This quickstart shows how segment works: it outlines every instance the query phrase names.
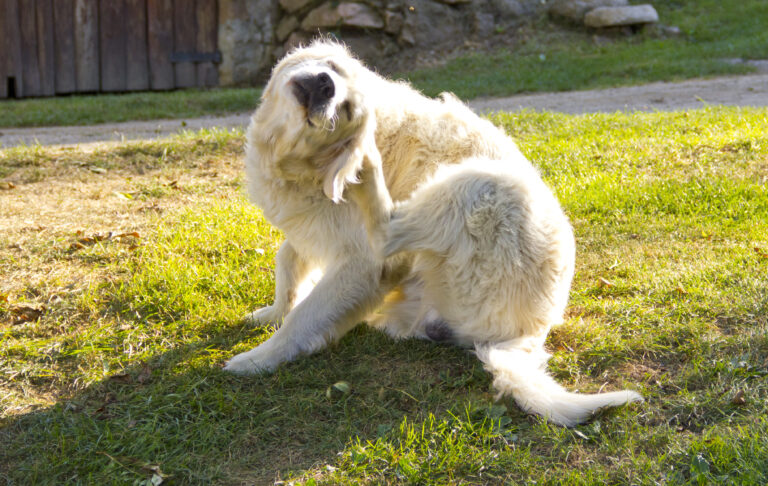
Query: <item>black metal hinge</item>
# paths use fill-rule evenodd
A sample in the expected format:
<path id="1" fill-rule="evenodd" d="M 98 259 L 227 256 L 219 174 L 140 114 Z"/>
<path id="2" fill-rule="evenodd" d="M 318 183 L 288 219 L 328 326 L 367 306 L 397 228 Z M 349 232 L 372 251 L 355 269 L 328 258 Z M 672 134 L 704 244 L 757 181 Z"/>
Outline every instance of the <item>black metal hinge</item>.
<path id="1" fill-rule="evenodd" d="M 222 56 L 220 50 L 215 50 L 217 51 L 204 53 L 200 52 L 175 52 L 171 54 L 170 59 L 171 63 L 194 62 L 212 62 L 217 64 L 222 62 Z"/>

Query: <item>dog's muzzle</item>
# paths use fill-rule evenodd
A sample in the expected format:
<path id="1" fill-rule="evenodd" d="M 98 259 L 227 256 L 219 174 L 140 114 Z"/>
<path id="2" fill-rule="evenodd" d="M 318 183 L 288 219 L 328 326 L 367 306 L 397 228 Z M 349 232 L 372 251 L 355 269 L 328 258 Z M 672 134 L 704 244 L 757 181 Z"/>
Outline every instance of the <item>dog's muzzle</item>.
<path id="1" fill-rule="evenodd" d="M 328 104 L 335 94 L 335 88 L 333 80 L 327 73 L 322 72 L 315 75 L 300 75 L 291 79 L 292 90 L 298 102 L 311 113 L 315 113 L 323 110 Z"/>

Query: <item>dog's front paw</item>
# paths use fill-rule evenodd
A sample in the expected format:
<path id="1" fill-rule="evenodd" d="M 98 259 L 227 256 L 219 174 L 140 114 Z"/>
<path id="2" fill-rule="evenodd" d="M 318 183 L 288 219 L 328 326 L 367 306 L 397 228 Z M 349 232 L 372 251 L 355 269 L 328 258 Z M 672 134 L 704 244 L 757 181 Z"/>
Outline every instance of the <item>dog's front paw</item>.
<path id="1" fill-rule="evenodd" d="M 250 325 L 257 326 L 265 326 L 271 324 L 280 324 L 283 318 L 283 313 L 273 305 L 271 305 L 256 310 L 243 316 L 243 322 Z"/>
<path id="2" fill-rule="evenodd" d="M 224 367 L 224 371 L 240 374 L 255 374 L 269 372 L 273 371 L 279 365 L 284 362 L 289 361 L 297 355 L 298 351 L 293 345 L 287 344 L 282 340 L 274 336 L 258 346 L 248 351 L 237 355 L 227 362 Z"/>
<path id="3" fill-rule="evenodd" d="M 248 375 L 263 373 L 272 371 L 277 365 L 277 363 L 270 363 L 263 355 L 264 353 L 257 352 L 260 348 L 257 347 L 249 351 L 237 355 L 228 361 L 223 368 L 226 371 L 237 374 Z"/>

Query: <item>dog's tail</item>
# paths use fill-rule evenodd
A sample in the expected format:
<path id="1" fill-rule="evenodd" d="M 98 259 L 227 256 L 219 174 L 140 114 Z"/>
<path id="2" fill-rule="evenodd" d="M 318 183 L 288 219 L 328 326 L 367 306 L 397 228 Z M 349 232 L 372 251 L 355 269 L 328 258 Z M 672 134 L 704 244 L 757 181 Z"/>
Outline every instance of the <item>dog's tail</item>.
<path id="1" fill-rule="evenodd" d="M 497 399 L 510 394 L 522 410 L 540 415 L 557 424 L 570 427 L 588 420 L 593 414 L 603 408 L 619 406 L 632 402 L 644 400 L 638 393 L 628 390 L 596 394 L 581 394 L 569 392 L 557 383 L 545 370 L 546 363 L 549 356 L 540 346 L 535 346 L 532 350 L 513 341 L 508 343 L 476 344 L 476 352 L 486 369 L 494 375 L 493 385 L 499 393 Z"/>

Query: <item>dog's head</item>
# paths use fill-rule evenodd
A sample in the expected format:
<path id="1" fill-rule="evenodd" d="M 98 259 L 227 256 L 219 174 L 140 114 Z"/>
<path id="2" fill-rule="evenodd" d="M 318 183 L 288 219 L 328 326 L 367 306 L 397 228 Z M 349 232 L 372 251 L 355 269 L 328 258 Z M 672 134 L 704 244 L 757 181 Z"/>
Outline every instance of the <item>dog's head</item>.
<path id="1" fill-rule="evenodd" d="M 336 202 L 341 201 L 345 183 L 353 182 L 364 157 L 375 150 L 374 134 L 375 119 L 367 101 L 368 80 L 372 74 L 340 44 L 325 40 L 319 40 L 306 47 L 295 49 L 283 58 L 276 66 L 262 96 L 262 102 L 253 119 L 255 136 L 261 144 L 260 150 L 266 150 L 282 176 L 289 178 L 307 177 L 307 171 L 321 178 L 325 194 Z"/>

